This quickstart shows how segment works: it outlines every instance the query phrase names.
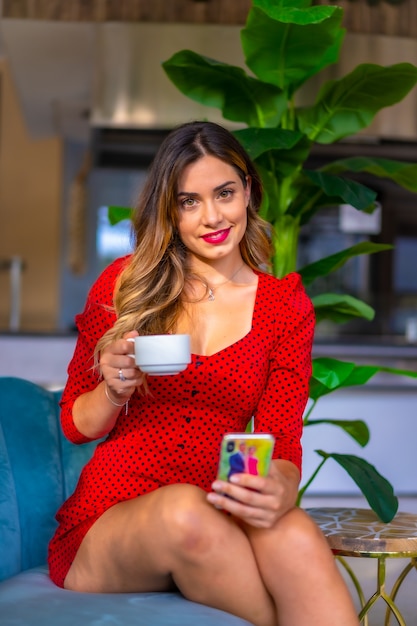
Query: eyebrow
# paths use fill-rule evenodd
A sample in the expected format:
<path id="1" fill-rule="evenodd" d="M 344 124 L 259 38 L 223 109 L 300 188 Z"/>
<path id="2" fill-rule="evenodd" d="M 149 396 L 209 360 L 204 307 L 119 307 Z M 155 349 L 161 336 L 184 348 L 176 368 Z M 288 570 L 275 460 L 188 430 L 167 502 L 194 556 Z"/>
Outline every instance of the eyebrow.
<path id="1" fill-rule="evenodd" d="M 215 187 L 213 190 L 215 192 L 219 191 L 225 187 L 229 185 L 235 185 L 237 181 L 233 180 L 229 180 L 231 181 L 226 181 Z M 195 192 L 178 191 L 177 197 L 186 195 L 187 196 L 198 196 L 199 194 Z"/>

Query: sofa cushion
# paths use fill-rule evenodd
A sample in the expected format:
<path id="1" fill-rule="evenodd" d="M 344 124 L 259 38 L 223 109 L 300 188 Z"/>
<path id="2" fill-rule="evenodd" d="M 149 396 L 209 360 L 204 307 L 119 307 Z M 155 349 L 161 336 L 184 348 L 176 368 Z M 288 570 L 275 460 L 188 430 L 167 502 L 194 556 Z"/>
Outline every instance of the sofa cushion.
<path id="1" fill-rule="evenodd" d="M 15 485 L 10 464 L 10 460 L 2 427 L 0 421 L 0 547 L 1 551 L 0 566 L 0 580 L 19 572 L 21 568 L 21 553 L 20 528 L 19 515 Z"/>
<path id="2" fill-rule="evenodd" d="M 103 594 L 70 592 L 57 587 L 50 580 L 46 568 L 41 567 L 24 572 L 0 584 L 0 622 L 2 626 L 80 626 L 240 626 L 251 626 L 249 622 L 227 613 L 203 605 L 188 601 L 178 593 Z"/>
<path id="3" fill-rule="evenodd" d="M 12 511 L 18 511 L 18 522 L 8 510 L 1 510 L 0 526 L 12 524 L 14 532 L 13 543 L 6 543 L 6 564 L 1 558 L 0 571 L 0 578 L 45 563 L 47 544 L 55 528 L 54 514 L 63 500 L 63 480 L 57 414 L 57 404 L 53 394 L 30 382 L 12 378 L 1 378 L 0 383 L 0 422 L 4 443 L 0 450 L 0 466 L 4 467 L 8 463 L 7 494 L 1 484 L 1 499 L 10 498 L 8 505 Z M 20 564 L 8 559 L 9 552 L 15 554 L 20 552 Z"/>
<path id="4" fill-rule="evenodd" d="M 73 492 L 82 469 L 92 456 L 95 448 L 102 439 L 79 445 L 75 445 L 68 440 L 63 433 L 59 420 L 59 401 L 62 394 L 62 390 L 53 392 L 55 399 L 58 412 L 57 418 L 58 422 L 59 438 L 61 449 L 61 457 L 64 483 L 63 485 L 65 501 Z"/>
<path id="5" fill-rule="evenodd" d="M 0 546 L 2 554 L 0 561 L 0 580 L 46 562 L 48 543 L 56 528 L 55 515 L 62 502 L 72 493 L 82 467 L 90 457 L 97 442 L 80 446 L 76 446 L 67 441 L 62 433 L 59 420 L 59 392 L 52 392 L 23 379 L 11 377 L 0 377 Z"/>

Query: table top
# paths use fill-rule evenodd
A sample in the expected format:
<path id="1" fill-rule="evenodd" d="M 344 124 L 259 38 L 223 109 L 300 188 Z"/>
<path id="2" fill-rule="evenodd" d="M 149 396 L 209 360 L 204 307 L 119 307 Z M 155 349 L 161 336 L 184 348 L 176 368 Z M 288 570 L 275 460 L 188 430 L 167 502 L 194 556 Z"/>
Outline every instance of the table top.
<path id="1" fill-rule="evenodd" d="M 322 508 L 306 508 L 307 513 L 312 517 L 325 535 L 330 547 L 334 553 L 349 556 L 362 556 L 377 557 L 381 555 L 392 557 L 417 557 L 417 515 L 400 511 L 390 523 L 383 523 L 371 509 L 324 507 Z"/>

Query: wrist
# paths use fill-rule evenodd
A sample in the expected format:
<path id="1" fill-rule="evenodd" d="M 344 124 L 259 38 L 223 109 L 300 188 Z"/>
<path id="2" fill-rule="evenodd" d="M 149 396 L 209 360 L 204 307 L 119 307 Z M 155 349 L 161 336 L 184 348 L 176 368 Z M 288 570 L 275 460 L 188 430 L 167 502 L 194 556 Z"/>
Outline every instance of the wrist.
<path id="1" fill-rule="evenodd" d="M 127 415 L 129 398 L 125 401 L 119 402 L 115 400 L 111 397 L 111 392 L 106 383 L 104 383 L 104 392 L 107 399 L 113 406 L 120 408 L 124 407 Z"/>

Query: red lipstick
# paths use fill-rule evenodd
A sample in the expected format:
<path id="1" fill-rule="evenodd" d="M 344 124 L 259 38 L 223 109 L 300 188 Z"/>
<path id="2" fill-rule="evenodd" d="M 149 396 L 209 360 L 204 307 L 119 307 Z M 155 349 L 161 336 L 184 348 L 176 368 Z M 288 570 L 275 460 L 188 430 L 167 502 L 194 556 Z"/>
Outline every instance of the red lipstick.
<path id="1" fill-rule="evenodd" d="M 218 244 L 223 243 L 227 238 L 230 232 L 230 226 L 229 228 L 210 233 L 207 234 L 202 236 L 202 239 L 207 243 L 215 245 Z"/>

